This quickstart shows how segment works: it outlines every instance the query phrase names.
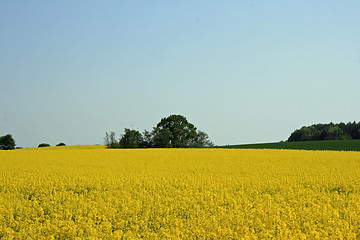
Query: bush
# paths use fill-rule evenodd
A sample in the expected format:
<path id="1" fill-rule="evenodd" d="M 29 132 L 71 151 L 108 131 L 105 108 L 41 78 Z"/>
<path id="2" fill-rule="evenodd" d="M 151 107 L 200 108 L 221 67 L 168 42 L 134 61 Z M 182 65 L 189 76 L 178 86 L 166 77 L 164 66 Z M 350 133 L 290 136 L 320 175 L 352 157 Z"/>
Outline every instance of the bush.
<path id="1" fill-rule="evenodd" d="M 45 143 L 41 143 L 41 145 L 40 143 L 38 147 L 50 147 L 50 144 Z"/>
<path id="2" fill-rule="evenodd" d="M 66 144 L 64 143 L 60 143 L 55 146 L 66 146 Z"/>

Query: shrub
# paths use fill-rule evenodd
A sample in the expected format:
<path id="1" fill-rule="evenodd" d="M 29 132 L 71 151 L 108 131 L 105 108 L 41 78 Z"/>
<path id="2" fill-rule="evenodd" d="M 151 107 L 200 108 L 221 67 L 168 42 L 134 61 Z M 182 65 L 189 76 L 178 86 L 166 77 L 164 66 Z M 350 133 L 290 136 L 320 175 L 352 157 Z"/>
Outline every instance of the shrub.
<path id="1" fill-rule="evenodd" d="M 41 145 L 40 143 L 38 147 L 50 147 L 50 144 L 45 143 L 41 143 Z"/>

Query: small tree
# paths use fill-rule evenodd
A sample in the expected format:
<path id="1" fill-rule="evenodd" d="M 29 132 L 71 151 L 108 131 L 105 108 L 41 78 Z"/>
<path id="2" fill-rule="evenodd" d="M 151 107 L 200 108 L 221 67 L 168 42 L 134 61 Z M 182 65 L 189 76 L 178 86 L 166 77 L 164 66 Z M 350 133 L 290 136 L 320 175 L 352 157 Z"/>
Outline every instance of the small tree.
<path id="1" fill-rule="evenodd" d="M 209 140 L 208 134 L 202 131 L 198 131 L 197 134 L 195 142 L 192 145 L 192 147 L 199 148 L 209 147 L 213 147 L 214 146 L 213 142 Z"/>
<path id="2" fill-rule="evenodd" d="M 118 148 L 119 146 L 119 144 L 117 140 L 116 141 L 116 136 L 115 132 L 111 131 L 109 136 L 110 144 L 110 148 Z"/>
<path id="3" fill-rule="evenodd" d="M 108 132 L 106 132 L 106 134 L 104 138 L 104 142 L 107 147 L 110 148 L 110 138 Z"/>
<path id="4" fill-rule="evenodd" d="M 11 134 L 7 134 L 7 135 L 0 137 L 0 150 L 11 150 L 15 149 L 16 143 L 15 145 L 15 140 L 13 138 Z"/>
<path id="5" fill-rule="evenodd" d="M 125 128 L 125 132 L 122 136 L 119 142 L 119 147 L 122 148 L 138 148 L 143 146 L 143 141 L 144 143 L 143 137 L 140 132 L 136 130 L 132 130 Z"/>
<path id="6" fill-rule="evenodd" d="M 116 134 L 112 131 L 111 130 L 110 134 L 106 132 L 106 136 L 104 137 L 104 141 L 105 145 L 109 148 L 118 148 L 119 146 L 119 145 L 116 139 Z"/>

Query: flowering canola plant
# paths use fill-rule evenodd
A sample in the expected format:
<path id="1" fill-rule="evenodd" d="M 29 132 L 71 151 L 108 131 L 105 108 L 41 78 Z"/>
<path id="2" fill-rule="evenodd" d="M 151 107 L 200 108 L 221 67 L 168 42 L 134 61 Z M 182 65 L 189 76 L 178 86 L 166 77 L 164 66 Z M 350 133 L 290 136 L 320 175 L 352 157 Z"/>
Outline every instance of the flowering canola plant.
<path id="1" fill-rule="evenodd" d="M 98 146 L 76 147 L 64 147 L 33 149 L 22 149 L 11 151 L 0 151 L 0 239 L 197 239 L 360 239 L 360 152 L 281 150 L 194 149 L 107 149 Z"/>

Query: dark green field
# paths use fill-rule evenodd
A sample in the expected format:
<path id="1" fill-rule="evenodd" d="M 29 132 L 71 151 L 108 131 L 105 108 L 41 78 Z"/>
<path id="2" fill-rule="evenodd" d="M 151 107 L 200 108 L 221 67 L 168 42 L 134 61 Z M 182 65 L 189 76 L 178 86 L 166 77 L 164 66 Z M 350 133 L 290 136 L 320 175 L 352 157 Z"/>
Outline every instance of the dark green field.
<path id="1" fill-rule="evenodd" d="M 334 140 L 314 141 L 292 142 L 265 143 L 259 144 L 252 144 L 236 145 L 218 146 L 218 148 L 225 148 L 248 149 L 292 149 L 315 150 L 326 150 L 349 151 L 360 151 L 360 139 L 354 140 Z"/>

